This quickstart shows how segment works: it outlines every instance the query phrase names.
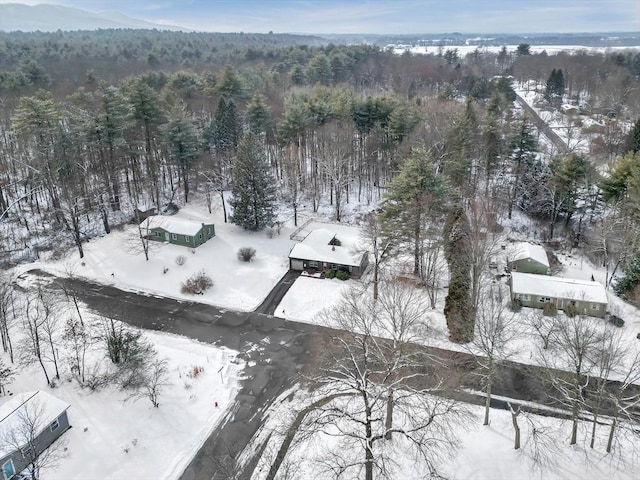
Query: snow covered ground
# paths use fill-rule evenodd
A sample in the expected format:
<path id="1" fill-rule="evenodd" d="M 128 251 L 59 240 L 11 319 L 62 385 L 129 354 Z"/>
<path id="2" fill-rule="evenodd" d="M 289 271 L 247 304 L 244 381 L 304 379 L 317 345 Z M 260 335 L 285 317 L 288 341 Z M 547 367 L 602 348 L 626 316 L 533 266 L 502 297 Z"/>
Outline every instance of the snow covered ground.
<path id="1" fill-rule="evenodd" d="M 430 54 L 435 55 L 443 53 L 447 50 L 457 49 L 458 55 L 463 56 L 470 54 L 477 50 L 484 52 L 497 54 L 501 51 L 502 46 L 461 45 L 433 46 L 398 45 L 392 45 L 387 48 L 392 48 L 395 54 L 401 54 L 408 51 L 414 54 Z M 604 53 L 609 51 L 626 50 L 634 50 L 640 47 L 589 47 L 578 45 L 531 45 L 530 50 L 531 54 L 538 54 L 545 52 L 549 55 L 554 55 L 563 52 L 573 52 L 584 51 L 590 53 Z M 507 52 L 514 54 L 517 51 L 518 45 L 505 45 Z"/>
<path id="2" fill-rule="evenodd" d="M 521 449 L 513 449 L 514 436 L 511 415 L 507 410 L 491 409 L 490 426 L 482 426 L 483 407 L 468 404 L 463 420 L 453 424 L 450 431 L 457 439 L 458 449 L 433 452 L 443 457 L 436 465 L 440 473 L 453 480 L 504 480 L 536 478 L 554 480 L 597 480 L 605 478 L 620 480 L 630 480 L 637 477 L 638 445 L 624 435 L 620 435 L 620 442 L 609 456 L 604 454 L 608 430 L 604 425 L 598 429 L 594 449 L 589 448 L 588 441 L 590 424 L 582 423 L 579 429 L 579 442 L 573 446 L 569 445 L 571 426 L 569 421 L 531 414 L 522 414 L 517 418 L 521 429 Z M 310 437 L 301 435 L 294 439 L 276 479 L 295 478 L 305 479 L 328 478 L 326 470 L 331 455 L 340 455 L 343 459 L 362 460 L 363 453 L 360 449 L 335 451 L 339 437 L 327 433 L 318 433 Z M 290 425 L 298 412 L 313 402 L 313 394 L 305 391 L 286 392 L 271 411 L 257 439 L 272 437 L 251 480 L 264 480 Z M 393 451 L 394 464 L 386 465 L 397 474 L 391 478 L 414 480 L 425 478 L 424 466 L 420 469 L 421 462 L 410 454 L 411 450 L 396 444 Z M 531 434 L 535 427 L 540 442 L 534 442 Z"/>
<path id="3" fill-rule="evenodd" d="M 159 408 L 154 408 L 148 399 L 127 399 L 128 393 L 112 385 L 93 391 L 87 388 L 82 389 L 71 378 L 66 368 L 61 369 L 61 378 L 53 389 L 48 387 L 41 369 L 37 364 L 21 368 L 14 382 L 7 389 L 10 393 L 44 390 L 69 404 L 68 417 L 72 428 L 63 435 L 62 442 L 66 443 L 64 457 L 55 465 L 43 470 L 41 480 L 135 479 L 174 479 L 180 475 L 204 441 L 229 411 L 239 387 L 239 376 L 243 365 L 236 360 L 236 352 L 168 334 L 145 332 L 144 335 L 154 347 L 160 358 L 168 359 L 167 385 L 161 389 Z M 104 351 L 96 345 L 87 358 L 87 365 L 93 365 L 104 358 Z M 0 397 L 0 405 L 11 397 Z M 194 375 L 194 367 L 203 369 Z M 51 363 L 46 363 L 51 374 Z M 14 333 L 14 342 L 20 337 Z"/>
<path id="4" fill-rule="evenodd" d="M 85 258 L 79 259 L 76 251 L 70 250 L 65 258 L 57 261 L 22 266 L 21 269 L 37 267 L 56 272 L 62 275 L 70 274 L 112 284 L 125 289 L 142 291 L 175 298 L 195 300 L 223 307 L 246 311 L 254 310 L 288 269 L 288 253 L 294 242 L 289 239 L 292 228 L 285 226 L 279 234 L 275 233 L 271 239 L 264 232 L 249 232 L 231 223 L 224 223 L 220 212 L 216 211 L 213 215 L 207 215 L 205 209 L 188 205 L 177 214 L 177 218 L 215 223 L 216 236 L 195 249 L 159 242 L 150 242 L 149 261 L 146 261 L 140 247 L 137 226 L 127 224 L 124 229 L 93 240 L 84 246 Z M 198 271 L 204 271 L 213 280 L 214 286 L 198 298 L 180 293 L 182 283 Z M 254 247 L 257 254 L 251 262 L 241 262 L 236 255 L 241 247 Z M 184 257 L 184 265 L 177 264 L 178 257 Z"/>

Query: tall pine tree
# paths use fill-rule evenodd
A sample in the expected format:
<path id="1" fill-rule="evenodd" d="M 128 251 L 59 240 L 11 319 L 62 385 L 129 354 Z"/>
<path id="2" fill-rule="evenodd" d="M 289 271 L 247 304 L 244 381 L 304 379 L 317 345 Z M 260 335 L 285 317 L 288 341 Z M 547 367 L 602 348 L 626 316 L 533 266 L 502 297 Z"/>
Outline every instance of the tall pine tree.
<path id="1" fill-rule="evenodd" d="M 270 173 L 263 146 L 257 136 L 248 131 L 242 138 L 239 145 L 233 171 L 233 179 L 232 198 L 230 203 L 233 208 L 233 223 L 249 230 L 259 230 L 272 223 L 275 219 L 274 206 L 276 198 L 275 182 Z"/>

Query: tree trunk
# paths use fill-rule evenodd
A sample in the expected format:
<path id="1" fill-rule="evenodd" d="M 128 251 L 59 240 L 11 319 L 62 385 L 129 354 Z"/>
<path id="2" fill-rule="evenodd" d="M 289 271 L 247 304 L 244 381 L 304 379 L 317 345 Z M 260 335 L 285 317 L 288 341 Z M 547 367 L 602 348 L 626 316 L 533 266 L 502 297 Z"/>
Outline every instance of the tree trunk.
<path id="1" fill-rule="evenodd" d="M 578 419 L 579 411 L 578 399 L 575 399 L 572 406 L 572 430 L 570 442 L 570 445 L 576 445 L 577 441 Z"/>
<path id="2" fill-rule="evenodd" d="M 594 413 L 592 424 L 591 438 L 590 443 L 590 448 L 592 449 L 594 448 L 596 431 L 597 424 L 598 418 L 598 414 Z"/>
<path id="3" fill-rule="evenodd" d="M 510 403 L 508 403 L 509 408 L 511 413 L 512 422 L 514 430 L 514 449 L 516 450 L 520 449 L 520 428 L 517 419 L 521 411 L 519 406 L 517 410 L 514 410 Z"/>
<path id="4" fill-rule="evenodd" d="M 489 372 L 489 375 L 487 381 L 487 393 L 485 401 L 485 410 L 483 426 L 488 426 L 489 424 L 490 410 L 491 400 L 492 388 L 493 376 L 493 372 Z"/>
<path id="5" fill-rule="evenodd" d="M 609 453 L 611 452 L 612 448 L 613 441 L 615 434 L 617 423 L 617 419 L 615 416 L 612 420 L 607 443 L 606 452 Z"/>
<path id="6" fill-rule="evenodd" d="M 224 219 L 224 223 L 227 223 L 228 221 L 227 217 L 226 206 L 224 198 L 224 191 L 222 190 L 219 191 L 220 194 L 223 211 Z"/>
<path id="7" fill-rule="evenodd" d="M 379 263 L 377 260 L 374 264 L 373 281 L 373 297 L 374 301 L 378 299 L 378 291 L 379 269 Z"/>
<path id="8" fill-rule="evenodd" d="M 392 440 L 392 435 L 391 430 L 393 427 L 393 406 L 394 408 L 393 390 L 389 390 L 387 400 L 386 406 L 385 429 L 386 430 L 385 435 L 385 440 Z"/>

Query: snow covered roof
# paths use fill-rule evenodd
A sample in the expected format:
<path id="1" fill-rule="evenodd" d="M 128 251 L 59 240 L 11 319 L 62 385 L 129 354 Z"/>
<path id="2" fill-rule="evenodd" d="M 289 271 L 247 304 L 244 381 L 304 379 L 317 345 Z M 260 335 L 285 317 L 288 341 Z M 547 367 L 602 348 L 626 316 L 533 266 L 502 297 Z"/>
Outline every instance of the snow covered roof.
<path id="1" fill-rule="evenodd" d="M 562 298 L 572 300 L 584 300 L 602 304 L 608 304 L 606 292 L 604 286 L 598 282 L 542 275 L 515 272 L 511 272 L 511 277 L 512 291 L 515 293 L 520 293 L 540 296 L 552 298 Z"/>
<path id="2" fill-rule="evenodd" d="M 327 228 L 320 228 L 312 231 L 305 237 L 303 241 L 295 245 L 291 250 L 289 256 L 291 258 L 323 262 L 351 266 L 360 266 L 363 253 L 356 251 L 357 237 L 341 234 Z M 335 237 L 340 241 L 342 245 L 330 245 L 329 242 Z"/>
<path id="3" fill-rule="evenodd" d="M 511 261 L 515 261 L 529 258 L 549 268 L 549 263 L 546 251 L 542 246 L 524 242 L 513 243 L 510 249 L 510 253 Z"/>
<path id="4" fill-rule="evenodd" d="M 142 223 L 143 228 L 147 228 L 151 229 L 156 228 L 161 228 L 171 233 L 181 234 L 193 236 L 198 233 L 202 226 L 203 222 L 189 220 L 172 216 L 157 215 L 155 216 L 151 216 L 144 220 Z"/>
<path id="5" fill-rule="evenodd" d="M 23 424 L 25 416 L 33 421 L 37 420 L 37 425 L 41 431 L 48 427 L 57 418 L 71 406 L 68 403 L 53 396 L 43 391 L 38 391 L 34 392 L 26 392 L 14 395 L 7 401 L 0 406 L 0 457 L 7 455 L 13 451 L 13 447 L 4 440 Z"/>

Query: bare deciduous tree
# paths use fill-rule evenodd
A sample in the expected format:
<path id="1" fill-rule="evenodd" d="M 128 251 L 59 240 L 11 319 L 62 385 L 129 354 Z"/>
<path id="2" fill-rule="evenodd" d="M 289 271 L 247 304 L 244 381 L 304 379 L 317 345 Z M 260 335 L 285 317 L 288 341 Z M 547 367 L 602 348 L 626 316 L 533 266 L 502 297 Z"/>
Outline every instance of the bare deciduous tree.
<path id="1" fill-rule="evenodd" d="M 11 384 L 15 375 L 14 371 L 9 367 L 6 366 L 2 358 L 0 358 L 0 395 L 6 395 L 6 387 Z"/>
<path id="2" fill-rule="evenodd" d="M 10 280 L 6 275 L 0 273 L 0 339 L 2 343 L 3 352 L 9 353 L 10 360 L 13 364 L 14 358 L 13 346 L 12 344 L 9 330 L 15 320 L 15 309 L 13 308 L 15 300 Z"/>
<path id="3" fill-rule="evenodd" d="M 455 451 L 456 442 L 450 425 L 464 415 L 464 408 L 454 401 L 430 394 L 443 387 L 442 368 L 411 342 L 419 335 L 424 308 L 418 300 L 418 290 L 402 285 L 394 285 L 388 289 L 382 288 L 377 302 L 363 292 L 352 290 L 332 309 L 324 314 L 326 321 L 339 325 L 342 331 L 333 335 L 328 344 L 317 345 L 320 357 L 312 379 L 321 385 L 327 396 L 340 394 L 340 398 L 317 409 L 309 420 L 315 428 L 340 438 L 341 452 L 333 452 L 331 459 L 327 459 L 327 466 L 334 471 L 355 473 L 364 470 L 364 479 L 372 480 L 376 471 L 386 476 L 393 467 L 393 458 L 386 442 L 398 443 L 412 450 L 420 466 L 437 476 L 437 463 L 442 457 Z M 362 453 L 360 459 L 342 456 L 343 452 L 352 451 L 358 447 Z M 380 338 L 380 333 L 391 338 Z"/>
<path id="4" fill-rule="evenodd" d="M 82 322 L 77 319 L 69 317 L 64 327 L 63 338 L 66 342 L 69 354 L 68 355 L 71 373 L 81 386 L 85 384 L 85 360 L 87 350 L 94 341 Z"/>
<path id="5" fill-rule="evenodd" d="M 506 303 L 508 296 L 503 295 L 501 283 L 492 284 L 484 291 L 477 308 L 474 337 L 469 349 L 480 369 L 482 378 L 486 393 L 484 420 L 483 425 L 489 425 L 490 408 L 493 384 L 499 374 L 500 368 L 500 363 L 506 360 L 514 354 L 512 341 L 520 334 L 518 326 L 519 321 L 514 312 L 509 310 Z"/>
<path id="6" fill-rule="evenodd" d="M 159 399 L 162 389 L 168 385 L 168 360 L 159 358 L 154 351 L 153 358 L 146 366 L 141 378 L 140 383 L 130 395 L 129 398 L 139 399 L 140 398 L 148 398 L 151 402 L 154 408 L 159 408 Z"/>
<path id="7" fill-rule="evenodd" d="M 542 350 L 543 363 L 547 366 L 551 381 L 557 394 L 557 400 L 571 410 L 572 427 L 570 441 L 571 446 L 576 444 L 578 428 L 581 413 L 585 407 L 585 392 L 589 383 L 589 376 L 593 374 L 594 368 L 593 360 L 596 348 L 601 339 L 601 330 L 591 321 L 589 317 L 577 316 L 564 318 L 562 322 L 557 322 L 557 332 L 555 338 L 558 349 L 552 353 L 548 350 Z"/>

